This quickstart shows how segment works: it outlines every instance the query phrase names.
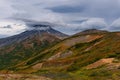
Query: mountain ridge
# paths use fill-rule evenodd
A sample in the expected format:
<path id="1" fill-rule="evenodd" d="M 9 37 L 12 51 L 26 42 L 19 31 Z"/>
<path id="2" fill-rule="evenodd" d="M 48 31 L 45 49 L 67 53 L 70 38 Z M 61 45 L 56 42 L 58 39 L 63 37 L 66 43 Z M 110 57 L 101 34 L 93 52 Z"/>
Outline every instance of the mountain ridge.
<path id="1" fill-rule="evenodd" d="M 46 24 L 43 28 L 43 25 L 38 25 L 38 27 L 37 29 L 34 25 L 33 28 L 34 29 L 30 29 L 23 32 L 19 34 L 5 38 L 0 39 L 0 47 L 5 46 L 11 44 L 15 42 L 19 42 L 25 39 L 30 36 L 35 35 L 33 34 L 38 34 L 39 35 L 43 33 L 47 33 L 55 36 L 61 39 L 66 37 L 69 36 L 58 31 L 47 25 Z M 42 26 L 42 27 L 41 28 L 41 26 Z M 38 28 L 39 28 L 39 29 L 38 30 Z"/>
<path id="2" fill-rule="evenodd" d="M 87 30 L 68 37 L 64 39 L 61 39 L 53 35 L 52 35 L 47 32 L 43 33 L 39 39 L 37 35 L 33 35 L 33 36 L 26 39 L 19 43 L 14 45 L 15 49 L 11 49 L 12 44 L 7 48 L 6 48 L 1 51 L 0 52 L 4 52 L 5 50 L 9 50 L 7 54 L 2 54 L 0 57 L 0 64 L 2 64 L 0 67 L 1 70 L 0 73 L 8 71 L 8 73 L 12 73 L 29 74 L 41 75 L 47 77 L 48 77 L 54 80 L 68 80 L 66 79 L 73 80 L 80 80 L 78 79 L 86 80 L 88 79 L 93 80 L 97 79 L 99 80 L 103 80 L 110 79 L 108 78 L 113 79 L 114 77 L 109 77 L 111 76 L 115 74 L 117 79 L 118 80 L 120 76 L 118 74 L 120 73 L 119 69 L 120 57 L 120 49 L 119 45 L 120 41 L 120 32 L 111 32 L 99 30 Z M 114 57 L 114 61 L 107 64 L 106 63 L 105 61 L 110 59 L 112 58 L 113 59 Z M 97 64 L 100 63 L 104 60 L 104 66 L 103 64 L 99 65 Z M 89 66 L 91 67 L 91 64 L 94 69 L 90 69 Z M 91 76 L 96 72 L 98 73 L 96 74 L 94 75 L 96 76 Z M 102 75 L 103 71 L 104 73 L 106 73 Z M 9 62 L 5 61 L 8 60 Z M 110 75 L 106 75 L 106 74 L 108 74 Z M 35 31 L 37 30 L 32 30 Z M 100 77 L 101 74 L 102 76 Z"/>

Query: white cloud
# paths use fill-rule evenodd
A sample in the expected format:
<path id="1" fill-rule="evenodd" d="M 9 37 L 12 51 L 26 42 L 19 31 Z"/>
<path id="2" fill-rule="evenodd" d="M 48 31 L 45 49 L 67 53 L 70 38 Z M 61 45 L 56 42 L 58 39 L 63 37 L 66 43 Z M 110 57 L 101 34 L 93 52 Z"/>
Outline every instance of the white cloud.
<path id="1" fill-rule="evenodd" d="M 2 19 L 7 18 L 13 15 L 14 12 L 15 14 L 16 10 L 11 7 L 11 5 L 12 3 L 7 0 L 0 0 L 0 20 L 4 20 Z"/>
<path id="2" fill-rule="evenodd" d="M 9 22 L 5 21 L 7 22 L 0 22 L 0 35 L 3 35 L 10 36 L 21 33 L 22 32 L 26 29 L 25 25 L 18 24 L 18 23 Z M 9 27 L 7 28 L 8 27 L 5 28 L 4 26 L 7 26 L 10 25 L 10 29 Z M 3 37 L 4 36 L 2 36 L 2 37 Z"/>
<path id="3" fill-rule="evenodd" d="M 99 18 L 91 18 L 86 21 L 80 24 L 80 29 L 84 29 L 82 30 L 89 29 L 102 29 L 107 27 L 107 25 L 105 21 L 103 20 L 105 19 Z"/>
<path id="4" fill-rule="evenodd" d="M 75 32 L 74 30 L 80 31 L 82 30 L 94 28 L 101 29 L 107 29 L 112 30 L 119 29 L 119 20 L 114 21 L 110 28 L 108 26 L 106 22 L 106 21 L 110 23 L 114 20 L 118 18 L 120 15 L 120 0 L 0 0 L 0 21 L 7 21 L 2 19 L 8 19 L 6 18 L 13 19 L 19 18 L 22 19 L 30 19 L 45 22 L 49 22 L 62 25 L 67 27 L 57 27 L 57 29 L 62 29 L 60 30 L 70 34 Z M 17 26 L 17 27 L 10 30 L 2 29 L 0 29 L 0 34 L 4 35 L 9 35 L 8 32 L 10 32 L 10 34 L 14 34 L 18 31 L 19 31 L 23 30 L 21 28 Z M 79 21 L 84 19 L 89 19 L 87 20 L 82 22 L 82 23 L 80 22 Z M 77 24 L 75 21 L 77 21 L 79 22 Z M 55 10 L 54 9 L 57 9 L 57 11 L 53 11 Z M 63 9 L 62 10 L 62 11 L 59 10 Z M 78 10 L 80 11 L 75 11 Z M 51 8 L 55 8 L 53 9 Z M 72 7 L 72 11 L 71 9 Z M 68 9 L 68 13 L 67 11 Z M 116 26 L 113 26 L 114 25 Z"/>
<path id="5" fill-rule="evenodd" d="M 114 31 L 120 31 L 120 18 L 116 19 L 118 20 L 113 21 L 113 23 L 109 26 L 111 27 L 108 27 L 109 30 Z"/>
<path id="6" fill-rule="evenodd" d="M 62 31 L 67 34 L 74 34 L 81 31 L 88 29 L 99 29 L 100 30 L 101 29 L 102 30 L 107 28 L 108 26 L 108 25 L 103 18 L 85 18 L 86 20 L 78 24 L 69 24 L 71 23 L 67 24 L 63 24 L 64 27 L 60 27 L 62 26 L 55 28 Z M 83 20 L 84 20 L 84 19 L 83 18 Z"/>

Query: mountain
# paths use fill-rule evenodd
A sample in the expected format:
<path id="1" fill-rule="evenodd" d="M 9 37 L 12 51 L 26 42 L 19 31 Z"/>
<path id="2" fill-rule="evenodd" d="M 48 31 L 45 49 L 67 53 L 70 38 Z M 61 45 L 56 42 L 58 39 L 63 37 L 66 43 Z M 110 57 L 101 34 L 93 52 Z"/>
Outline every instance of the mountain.
<path id="1" fill-rule="evenodd" d="M 54 29 L 49 25 L 47 25 L 35 24 L 31 26 L 33 27 L 28 30 L 18 35 L 13 36 L 1 39 L 0 40 L 0 47 L 4 46 L 17 42 L 18 43 L 22 41 L 23 41 L 23 40 L 35 35 L 38 35 L 38 37 L 42 35 L 43 33 L 50 34 L 59 38 L 62 39 L 66 37 L 67 37 L 67 35 L 60 32 Z"/>
<path id="2" fill-rule="evenodd" d="M 46 48 L 50 47 L 50 46 L 55 44 L 60 41 L 64 38 L 68 36 L 64 34 L 58 31 L 57 31 L 50 26 L 48 25 L 35 25 L 34 24 L 33 29 L 30 29 L 20 34 L 13 36 L 1 39 L 0 40 L 0 64 L 3 64 L 0 66 L 0 70 L 1 69 L 12 66 L 21 61 L 23 61 L 29 58 L 30 57 L 32 57 L 32 55 L 39 54 L 39 52 Z"/>
<path id="3" fill-rule="evenodd" d="M 93 30 L 86 30 L 61 40 L 61 39 L 57 37 L 51 38 L 51 35 L 50 37 L 46 39 L 46 34 L 43 35 L 45 40 L 52 41 L 54 41 L 50 39 L 54 39 L 55 41 L 51 43 L 51 41 L 49 46 L 48 42 L 45 44 L 41 46 L 40 45 L 38 46 L 39 43 L 37 43 L 33 46 L 29 48 L 28 47 L 20 46 L 26 43 L 36 42 L 35 35 L 34 38 L 24 40 L 17 44 L 14 50 L 11 51 L 14 51 L 6 54 L 7 55 L 3 54 L 0 56 L 1 71 L 0 72 L 2 73 L 6 73 L 6 72 L 14 74 L 18 73 L 19 74 L 31 74 L 48 77 L 54 80 L 97 80 L 95 79 L 102 80 L 119 80 L 120 78 L 120 46 L 119 48 L 120 42 L 120 32 L 111 32 L 99 30 L 91 29 Z M 11 50 L 6 47 L 1 51 L 3 52 L 6 50 Z M 59 39 L 58 40 L 58 41 L 55 40 Z M 10 47 L 12 46 L 11 44 Z"/>
<path id="4" fill-rule="evenodd" d="M 119 80 L 120 76 L 119 77 L 120 69 L 119 71 L 120 61 L 120 49 L 119 45 L 120 41 L 120 33 L 118 32 L 109 32 L 98 30 L 97 31 L 88 33 L 90 31 L 88 30 L 87 34 L 80 34 L 86 32 L 86 31 L 81 32 L 63 40 L 47 49 L 44 50 L 38 54 L 33 56 L 26 60 L 20 63 L 15 66 L 10 68 L 11 70 L 16 71 L 19 73 L 34 73 L 38 75 L 42 75 L 48 77 L 58 80 L 80 80 L 88 80 L 86 79 L 95 80 L 95 79 L 102 80 L 112 79 L 116 78 L 116 80 Z M 116 74 L 116 76 L 114 77 L 109 77 L 113 75 Z"/>
<path id="5" fill-rule="evenodd" d="M 78 35 L 89 34 L 96 33 L 94 34 L 99 33 L 97 34 L 103 33 L 107 33 L 108 31 L 103 30 L 91 29 L 87 29 L 89 30 L 85 30 L 74 35 Z"/>

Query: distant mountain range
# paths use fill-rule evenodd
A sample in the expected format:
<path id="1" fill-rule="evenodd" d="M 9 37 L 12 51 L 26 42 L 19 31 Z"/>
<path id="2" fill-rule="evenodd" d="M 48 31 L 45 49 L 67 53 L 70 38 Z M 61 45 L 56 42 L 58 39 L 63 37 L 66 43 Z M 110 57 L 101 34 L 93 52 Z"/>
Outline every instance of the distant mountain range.
<path id="1" fill-rule="evenodd" d="M 48 77 L 54 80 L 97 80 L 95 79 L 102 80 L 119 80 L 120 78 L 120 32 L 110 32 L 101 30 L 91 29 L 83 31 L 71 36 L 69 36 L 58 31 L 52 28 L 52 26 L 47 24 L 35 24 L 31 23 L 30 25 L 29 23 L 30 29 L 20 34 L 6 38 L 0 39 L 0 73 L 19 74 L 33 74 Z"/>

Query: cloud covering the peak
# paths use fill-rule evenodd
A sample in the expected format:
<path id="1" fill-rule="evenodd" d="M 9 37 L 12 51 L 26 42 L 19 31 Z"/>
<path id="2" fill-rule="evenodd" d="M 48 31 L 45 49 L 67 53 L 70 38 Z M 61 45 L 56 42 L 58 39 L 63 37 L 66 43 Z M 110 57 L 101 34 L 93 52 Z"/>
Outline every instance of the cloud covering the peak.
<path id="1" fill-rule="evenodd" d="M 72 34 L 76 32 L 77 31 L 94 28 L 99 29 L 116 30 L 120 30 L 120 0 L 0 0 L 0 21 L 16 20 L 25 22 L 24 20 L 26 19 L 41 22 L 47 22 L 57 24 L 61 26 L 54 27 L 59 30 L 60 30 L 69 34 Z M 1 27 L 0 30 L 2 30 Z M 6 31 L 2 32 L 5 33 L 5 32 Z"/>

